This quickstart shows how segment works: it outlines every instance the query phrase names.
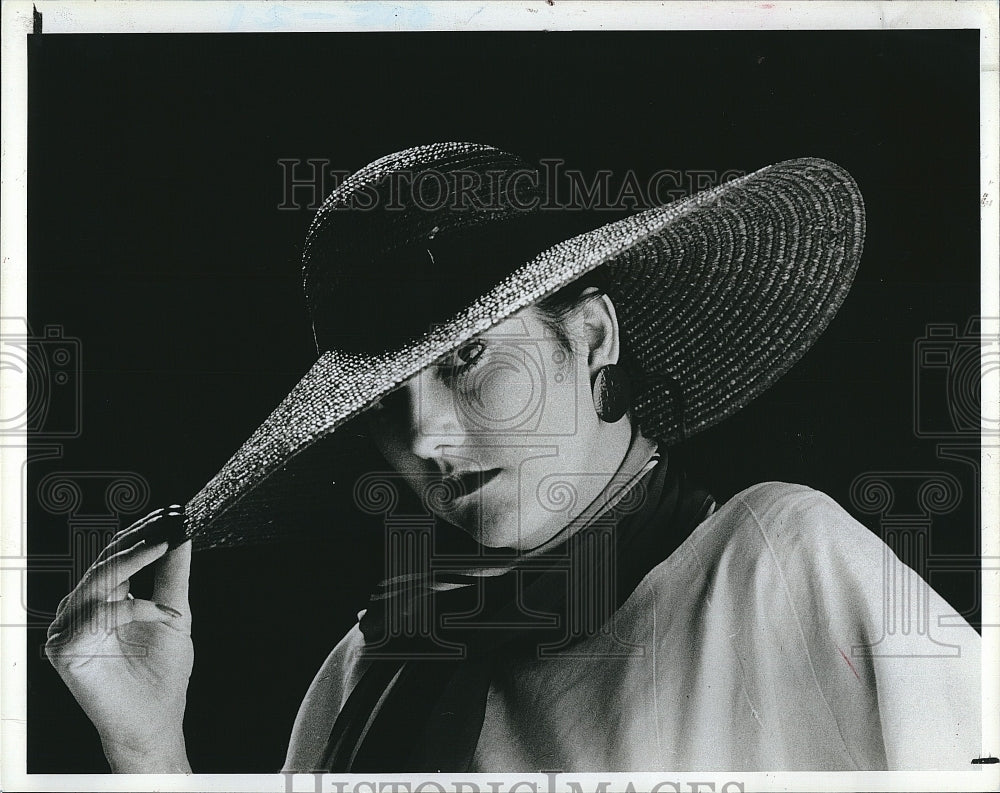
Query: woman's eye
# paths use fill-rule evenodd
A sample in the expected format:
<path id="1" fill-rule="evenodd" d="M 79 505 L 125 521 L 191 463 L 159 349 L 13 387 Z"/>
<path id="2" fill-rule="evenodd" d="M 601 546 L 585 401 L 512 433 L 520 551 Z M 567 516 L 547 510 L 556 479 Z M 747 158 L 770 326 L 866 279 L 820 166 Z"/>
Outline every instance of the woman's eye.
<path id="1" fill-rule="evenodd" d="M 463 368 L 473 365 L 482 355 L 485 350 L 485 344 L 480 341 L 474 341 L 459 348 L 455 353 L 458 367 Z"/>

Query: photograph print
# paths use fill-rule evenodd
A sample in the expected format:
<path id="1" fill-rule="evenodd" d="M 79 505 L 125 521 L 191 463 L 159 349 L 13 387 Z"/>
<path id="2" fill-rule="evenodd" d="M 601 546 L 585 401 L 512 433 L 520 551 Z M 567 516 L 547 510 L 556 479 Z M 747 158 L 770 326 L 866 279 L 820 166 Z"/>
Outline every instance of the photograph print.
<path id="1" fill-rule="evenodd" d="M 982 647 L 990 606 L 982 597 L 981 445 L 997 431 L 997 407 L 981 401 L 981 353 L 996 349 L 996 320 L 981 313 L 979 29 L 474 31 L 49 34 L 27 35 L 27 316 L 4 319 L 4 355 L 21 355 L 29 379 L 24 478 L 28 774 L 320 773 L 378 775 L 688 772 L 898 771 L 970 772 L 998 753 L 984 728 Z"/>

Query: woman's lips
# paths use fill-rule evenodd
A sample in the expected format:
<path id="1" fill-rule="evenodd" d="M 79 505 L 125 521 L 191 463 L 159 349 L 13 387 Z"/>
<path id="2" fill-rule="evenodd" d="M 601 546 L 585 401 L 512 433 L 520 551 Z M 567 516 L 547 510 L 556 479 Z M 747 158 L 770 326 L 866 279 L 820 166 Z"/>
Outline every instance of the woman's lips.
<path id="1" fill-rule="evenodd" d="M 475 493 L 498 475 L 502 469 L 498 468 L 484 471 L 475 471 L 450 475 L 442 479 L 447 484 L 451 502 L 460 499 Z"/>

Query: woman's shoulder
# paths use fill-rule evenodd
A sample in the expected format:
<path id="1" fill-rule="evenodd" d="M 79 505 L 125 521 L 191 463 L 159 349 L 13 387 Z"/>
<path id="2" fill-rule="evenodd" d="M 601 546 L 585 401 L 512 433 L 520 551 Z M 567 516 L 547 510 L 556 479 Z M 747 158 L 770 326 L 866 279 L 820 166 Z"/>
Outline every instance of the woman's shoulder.
<path id="1" fill-rule="evenodd" d="M 671 700 L 684 703 L 701 680 L 712 680 L 712 691 L 743 692 L 753 711 L 749 729 L 760 723 L 791 746 L 811 735 L 842 742 L 859 768 L 956 767 L 979 753 L 979 636 L 954 609 L 894 554 L 893 550 L 831 497 L 810 487 L 780 482 L 764 482 L 737 493 L 697 527 L 676 552 L 655 568 L 635 596 L 637 623 L 644 617 L 658 660 L 657 691 L 666 697 L 677 690 L 677 676 L 691 681 Z M 913 621 L 913 629 L 899 630 L 905 619 Z"/>
<path id="2" fill-rule="evenodd" d="M 284 766 L 285 770 L 299 772 L 318 770 L 333 723 L 361 673 L 362 665 L 360 658 L 364 642 L 359 626 L 355 624 L 338 643 L 328 655 L 305 694 L 294 723 Z"/>
<path id="3" fill-rule="evenodd" d="M 886 631 L 885 611 L 901 597 L 896 591 L 903 579 L 921 595 L 927 617 L 955 626 L 948 636 L 970 647 L 979 641 L 975 631 L 922 577 L 922 571 L 911 569 L 876 533 L 859 522 L 829 495 L 806 486 L 781 482 L 763 482 L 737 493 L 700 524 L 672 555 L 654 568 L 634 595 L 647 611 L 666 613 L 686 612 L 689 623 L 728 620 L 745 625 L 755 621 L 769 630 L 779 627 L 810 637 L 834 631 L 860 645 L 875 640 Z"/>
<path id="4" fill-rule="evenodd" d="M 654 607 L 676 611 L 678 602 L 686 602 L 693 610 L 717 609 L 727 605 L 744 614 L 755 608 L 772 610 L 772 601 L 780 593 L 792 601 L 803 599 L 819 608 L 824 601 L 831 610 L 858 612 L 844 599 L 873 603 L 881 593 L 881 571 L 885 552 L 892 553 L 876 534 L 870 531 L 827 494 L 805 485 L 771 481 L 753 485 L 739 492 L 722 504 L 683 541 L 674 553 L 650 571 L 643 585 L 634 594 L 636 600 L 655 600 Z M 684 592 L 697 592 L 707 596 L 684 600 Z"/>
<path id="5" fill-rule="evenodd" d="M 827 494 L 806 485 L 777 481 L 767 481 L 750 486 L 737 493 L 717 509 L 712 517 L 734 518 L 766 532 L 779 527 L 795 527 L 805 531 L 833 522 L 840 526 L 849 526 L 864 529 L 843 507 Z"/>
<path id="6" fill-rule="evenodd" d="M 751 486 L 737 493 L 717 509 L 691 536 L 692 551 L 704 560 L 737 554 L 747 564 L 766 562 L 782 566 L 797 563 L 819 566 L 832 557 L 844 556 L 869 559 L 872 552 L 886 547 L 878 536 L 859 522 L 843 507 L 827 494 L 805 485 L 773 481 L 768 481 Z"/>

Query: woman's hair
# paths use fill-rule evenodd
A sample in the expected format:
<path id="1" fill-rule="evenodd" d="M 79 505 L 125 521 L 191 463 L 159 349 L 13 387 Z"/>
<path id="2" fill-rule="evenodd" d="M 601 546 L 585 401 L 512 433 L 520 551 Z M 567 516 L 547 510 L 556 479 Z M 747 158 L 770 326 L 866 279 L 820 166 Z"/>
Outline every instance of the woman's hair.
<path id="1" fill-rule="evenodd" d="M 564 287 L 537 302 L 535 307 L 541 315 L 541 320 L 548 330 L 553 333 L 556 339 L 570 356 L 574 353 L 574 339 L 570 338 L 566 321 L 588 301 L 606 293 L 607 277 L 602 267 L 588 273 Z M 597 290 L 586 295 L 582 294 L 589 289 Z"/>
<path id="2" fill-rule="evenodd" d="M 599 267 L 536 303 L 534 307 L 538 310 L 542 322 L 568 354 L 572 356 L 574 352 L 574 340 L 570 337 L 567 320 L 589 300 L 594 299 L 608 293 L 610 279 L 607 270 L 603 267 Z M 631 359 L 628 342 L 619 324 L 619 363 L 628 372 L 631 368 Z M 596 290 L 587 294 L 583 294 L 589 289 Z"/>

